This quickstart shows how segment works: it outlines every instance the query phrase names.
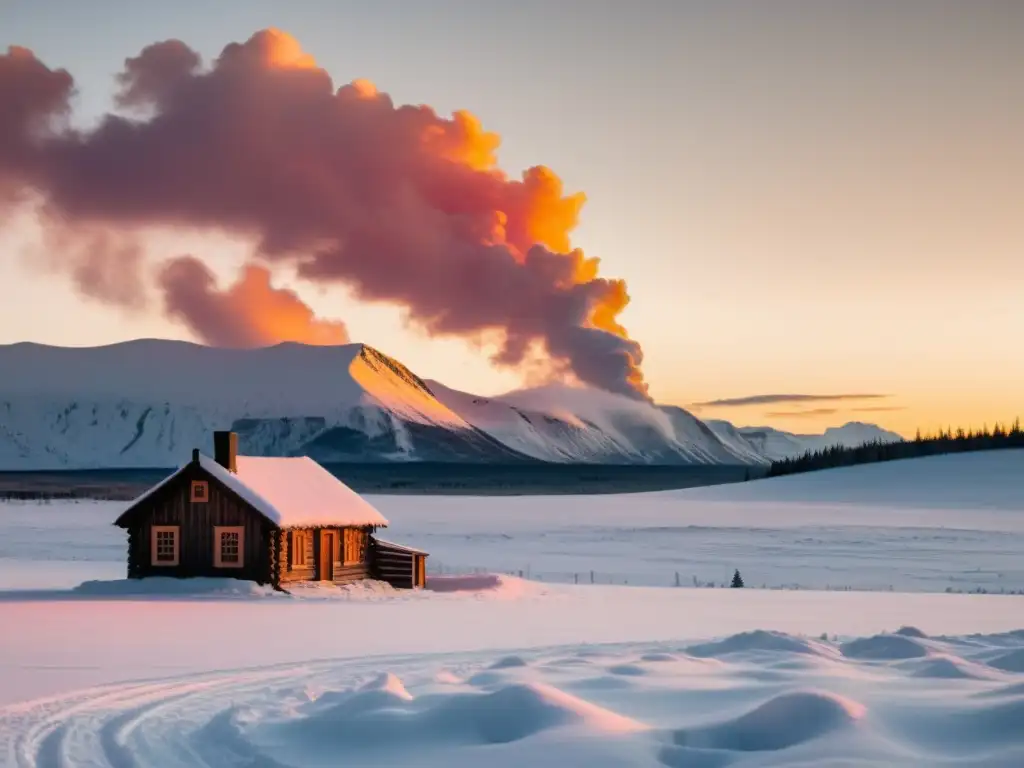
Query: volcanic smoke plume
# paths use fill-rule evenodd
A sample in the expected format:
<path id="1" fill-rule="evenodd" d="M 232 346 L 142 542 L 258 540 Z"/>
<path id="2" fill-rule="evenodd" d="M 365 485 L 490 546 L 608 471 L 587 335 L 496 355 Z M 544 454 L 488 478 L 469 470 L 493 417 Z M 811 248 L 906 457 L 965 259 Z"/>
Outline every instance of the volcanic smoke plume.
<path id="1" fill-rule="evenodd" d="M 585 197 L 564 194 L 560 179 L 546 167 L 533 167 L 514 180 L 495 166 L 499 139 L 465 111 L 444 119 L 426 106 L 398 106 L 366 80 L 337 87 L 288 34 L 265 29 L 244 43 L 228 45 L 209 68 L 184 42 L 157 42 L 127 61 L 119 76 L 118 113 L 107 115 L 93 130 L 76 130 L 67 124 L 74 81 L 68 72 L 48 68 L 26 49 L 12 48 L 0 58 L 0 206 L 34 195 L 42 198 L 44 214 L 67 231 L 137 232 L 150 227 L 183 225 L 239 234 L 254 242 L 253 259 L 234 286 L 219 290 L 208 267 L 191 256 L 160 265 L 155 282 L 168 312 L 210 343 L 260 344 L 289 339 L 331 344 L 346 339 L 343 325 L 318 321 L 295 294 L 271 286 L 271 267 L 291 268 L 308 281 L 345 283 L 359 299 L 395 303 L 430 334 L 502 339 L 496 363 L 518 367 L 540 346 L 550 359 L 553 371 L 569 371 L 585 383 L 636 397 L 647 397 L 640 366 L 642 353 L 616 319 L 629 301 L 624 281 L 598 277 L 598 261 L 571 247 L 570 238 Z M 73 276 L 109 275 L 111 255 L 102 253 L 102 270 L 81 261 L 96 248 L 78 248 L 67 270 Z M 91 295 L 114 301 L 123 291 L 93 290 Z M 143 269 L 138 259 L 124 263 L 125 272 Z"/>
<path id="2" fill-rule="evenodd" d="M 185 256 L 169 262 L 160 273 L 159 280 L 168 314 L 179 317 L 199 335 L 212 344 L 220 346 L 263 346 L 285 340 L 324 345 L 345 344 L 349 336 L 343 323 L 315 319 L 311 309 L 293 292 L 271 287 L 269 270 L 259 265 L 247 265 L 237 283 L 223 292 L 216 289 L 214 276 L 203 263 L 193 257 Z"/>

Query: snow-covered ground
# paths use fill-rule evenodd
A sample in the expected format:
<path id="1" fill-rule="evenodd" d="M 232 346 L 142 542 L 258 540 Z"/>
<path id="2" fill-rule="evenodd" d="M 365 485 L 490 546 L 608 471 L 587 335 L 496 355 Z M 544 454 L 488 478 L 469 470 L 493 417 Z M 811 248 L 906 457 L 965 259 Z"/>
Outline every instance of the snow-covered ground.
<path id="1" fill-rule="evenodd" d="M 552 583 L 595 583 L 664 586 L 703 584 L 728 582 L 737 567 L 749 586 L 920 591 L 1022 591 L 1024 581 L 1024 451 L 997 451 L 868 465 L 753 482 L 667 492 L 621 495 L 533 497 L 369 496 L 392 524 L 386 536 L 431 552 L 428 566 L 433 572 L 498 571 Z M 124 571 L 125 533 L 110 524 L 124 505 L 110 502 L 19 504 L 0 506 L 0 584 L 9 587 L 69 587 L 87 579 L 122 577 Z"/>
<path id="2" fill-rule="evenodd" d="M 5 765 L 37 768 L 151 766 L 456 766 L 762 766 L 766 765 L 1021 766 L 1024 754 L 1024 632 L 998 632 L 1021 622 L 1024 597 L 555 586 L 539 587 L 512 579 L 482 591 L 402 594 L 334 590 L 334 600 L 232 595 L 99 598 L 93 595 L 0 603 L 4 626 L 19 630 L 0 634 L 3 698 L 0 702 L 0 758 Z"/>
<path id="3" fill-rule="evenodd" d="M 371 585 L 307 588 L 290 597 L 230 580 L 77 583 L 123 576 L 123 533 L 109 525 L 121 505 L 96 503 L 0 505 L 0 635 L 0 765 L 32 768 L 152 766 L 473 766 L 477 765 L 708 766 L 876 765 L 885 766 L 1022 766 L 1024 750 L 1024 596 L 944 594 L 945 589 L 1024 589 L 1024 451 L 1006 451 L 875 465 L 720 487 L 628 496 L 487 498 L 381 497 L 371 499 L 391 521 L 390 537 L 431 550 L 431 590 L 399 593 Z M 690 579 L 723 581 L 739 566 L 749 585 L 798 583 L 802 590 L 692 589 Z M 439 577 L 437 564 L 448 570 L 529 570 L 547 581 L 490 576 Z M 631 586 L 550 583 L 590 579 L 590 569 Z M 889 589 L 897 591 L 822 591 L 823 586 Z M 654 587 L 672 582 L 678 570 L 683 588 Z"/>

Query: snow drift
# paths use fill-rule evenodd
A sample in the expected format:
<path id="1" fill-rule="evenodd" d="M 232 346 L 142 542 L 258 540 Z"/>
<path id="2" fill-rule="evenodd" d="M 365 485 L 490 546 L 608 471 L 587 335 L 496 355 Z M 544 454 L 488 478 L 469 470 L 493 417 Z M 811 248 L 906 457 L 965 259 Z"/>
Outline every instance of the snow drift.
<path id="1" fill-rule="evenodd" d="M 855 765 L 915 768 L 919 766 L 1018 766 L 1024 757 L 1024 695 L 1010 674 L 993 669 L 981 678 L 924 679 L 894 662 L 854 660 L 833 652 L 816 667 L 793 666 L 791 654 L 744 638 L 724 637 L 716 642 L 722 647 L 756 646 L 713 664 L 695 663 L 671 643 L 649 642 L 615 646 L 573 645 L 523 651 L 495 659 L 495 651 L 315 659 L 250 667 L 118 683 L 0 706 L 0 754 L 17 755 L 19 765 L 55 765 L 54 755 L 69 755 L 82 765 L 325 767 L 344 763 L 365 766 L 415 765 L 430 768 L 578 765 L 666 768 L 725 766 Z M 1005 644 L 1003 636 L 975 636 L 938 639 L 935 646 L 961 666 L 985 669 L 984 657 Z M 778 634 L 795 648 L 803 638 Z M 625 677 L 615 671 L 627 667 L 636 671 Z"/>

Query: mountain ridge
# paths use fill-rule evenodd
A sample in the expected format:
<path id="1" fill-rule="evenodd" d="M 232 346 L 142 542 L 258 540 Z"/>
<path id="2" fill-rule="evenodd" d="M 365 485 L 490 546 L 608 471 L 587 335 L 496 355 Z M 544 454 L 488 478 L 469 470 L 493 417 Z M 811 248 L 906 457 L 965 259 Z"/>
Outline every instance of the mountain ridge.
<path id="1" fill-rule="evenodd" d="M 230 428 L 239 433 L 241 451 L 255 455 L 309 455 L 319 461 L 434 461 L 480 463 L 553 462 L 607 464 L 766 464 L 789 434 L 776 431 L 757 446 L 759 438 L 720 422 L 704 422 L 678 406 L 658 406 L 595 389 L 553 385 L 482 398 L 420 377 L 401 362 L 364 343 L 319 347 L 290 342 L 254 349 L 223 349 L 174 340 L 141 339 L 96 347 L 61 347 L 24 342 L 0 347 L 0 469 L 101 468 L 175 466 L 186 460 L 193 446 L 209 445 L 212 430 Z"/>

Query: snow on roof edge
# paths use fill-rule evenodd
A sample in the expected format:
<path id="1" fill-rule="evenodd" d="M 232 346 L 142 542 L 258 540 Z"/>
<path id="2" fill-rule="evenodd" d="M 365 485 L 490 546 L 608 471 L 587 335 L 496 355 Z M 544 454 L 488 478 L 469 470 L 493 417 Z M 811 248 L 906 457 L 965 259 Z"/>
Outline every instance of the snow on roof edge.
<path id="1" fill-rule="evenodd" d="M 284 516 L 274 505 L 254 491 L 235 474 L 221 465 L 213 459 L 200 453 L 199 458 L 199 463 L 201 467 L 236 494 L 270 521 L 276 525 L 281 526 Z"/>
<path id="2" fill-rule="evenodd" d="M 381 539 L 378 537 L 374 537 L 374 540 L 379 544 L 400 551 L 402 551 L 414 554 L 421 554 L 429 557 L 429 553 L 424 550 Z"/>
<path id="3" fill-rule="evenodd" d="M 386 518 L 369 502 L 317 462 L 306 456 L 282 457 L 238 456 L 237 477 L 254 493 L 271 503 L 278 513 L 277 525 L 284 528 L 335 526 L 370 526 L 385 527 L 389 524 Z"/>
<path id="4" fill-rule="evenodd" d="M 358 494 L 316 462 L 306 456 L 307 461 L 328 476 L 348 493 L 354 496 L 373 513 L 375 517 L 357 521 L 343 521 L 344 513 L 339 511 L 337 519 L 328 516 L 315 520 L 311 519 L 298 523 L 288 523 L 288 515 L 251 487 L 239 476 L 225 468 L 212 458 L 200 453 L 199 458 L 200 467 L 234 493 L 271 523 L 279 528 L 337 526 L 343 527 L 369 525 L 386 528 L 390 523 L 377 509 Z M 121 525 L 122 520 L 148 498 L 181 474 L 192 462 L 182 465 L 166 477 L 131 501 L 115 520 L 114 525 Z M 287 461 L 292 459 L 281 459 Z"/>

